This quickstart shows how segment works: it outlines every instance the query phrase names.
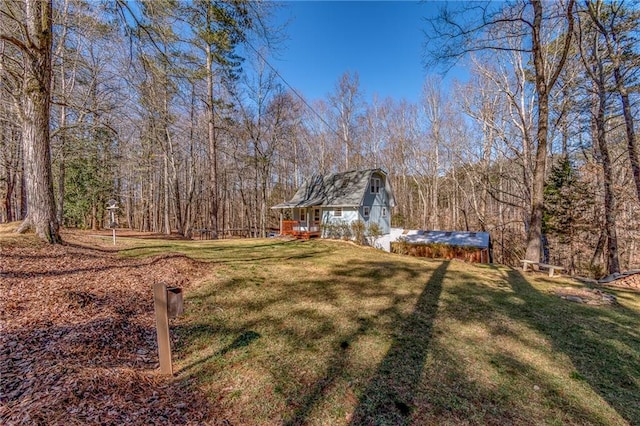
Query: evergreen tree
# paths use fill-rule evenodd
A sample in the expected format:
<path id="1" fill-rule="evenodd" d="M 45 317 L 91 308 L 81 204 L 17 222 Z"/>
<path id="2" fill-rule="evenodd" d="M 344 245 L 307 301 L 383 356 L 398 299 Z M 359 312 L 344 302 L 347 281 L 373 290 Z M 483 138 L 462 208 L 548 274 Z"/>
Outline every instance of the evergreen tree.
<path id="1" fill-rule="evenodd" d="M 585 221 L 587 207 L 593 203 L 593 196 L 579 176 L 567 155 L 561 157 L 552 167 L 544 189 L 544 203 L 545 211 L 542 224 L 543 235 L 548 237 L 547 244 L 544 251 L 553 250 L 552 257 L 554 262 L 562 263 L 562 260 L 568 260 L 568 269 L 572 272 L 576 270 L 575 257 L 579 231 Z"/>

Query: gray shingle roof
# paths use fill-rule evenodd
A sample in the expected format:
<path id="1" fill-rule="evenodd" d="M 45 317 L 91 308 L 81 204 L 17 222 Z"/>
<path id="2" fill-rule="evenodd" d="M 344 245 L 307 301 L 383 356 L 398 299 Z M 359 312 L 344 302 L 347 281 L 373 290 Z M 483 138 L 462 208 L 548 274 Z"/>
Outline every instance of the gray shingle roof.
<path id="1" fill-rule="evenodd" d="M 325 176 L 319 175 L 314 175 L 310 178 L 300 187 L 291 200 L 272 207 L 273 209 L 290 208 L 296 207 L 299 208 L 315 206 L 338 207 L 356 207 L 360 205 L 363 199 L 365 192 L 369 187 L 370 177 L 375 172 L 379 173 L 385 176 L 384 183 L 390 202 L 390 207 L 395 205 L 385 172 L 381 169 L 370 169 L 366 170 L 356 170 L 347 172 L 330 174 Z"/>

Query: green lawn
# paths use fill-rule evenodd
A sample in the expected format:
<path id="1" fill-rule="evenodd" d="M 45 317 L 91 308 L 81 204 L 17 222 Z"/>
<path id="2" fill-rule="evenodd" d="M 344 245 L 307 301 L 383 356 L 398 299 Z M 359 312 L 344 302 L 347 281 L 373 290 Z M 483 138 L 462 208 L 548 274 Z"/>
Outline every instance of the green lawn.
<path id="1" fill-rule="evenodd" d="M 577 284 L 567 279 L 552 279 L 542 275 L 525 275 L 512 268 L 410 258 L 334 241 L 284 241 L 275 239 L 203 242 L 147 241 L 123 251 L 123 256 L 139 256 L 176 251 L 215 264 L 213 275 L 197 290 L 185 295 L 185 315 L 171 323 L 175 336 L 174 362 L 178 380 L 189 381 L 206 393 L 219 423 L 250 425 L 431 424 L 640 424 L 640 294 L 616 291 L 620 306 L 595 306 L 575 304 L 551 295 L 552 288 Z"/>

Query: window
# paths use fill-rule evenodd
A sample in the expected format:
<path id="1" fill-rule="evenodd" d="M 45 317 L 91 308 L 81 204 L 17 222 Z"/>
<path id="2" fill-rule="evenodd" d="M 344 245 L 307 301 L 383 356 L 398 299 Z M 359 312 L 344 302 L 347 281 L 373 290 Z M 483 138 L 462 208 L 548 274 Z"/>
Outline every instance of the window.
<path id="1" fill-rule="evenodd" d="M 363 217 L 368 218 L 370 214 L 370 207 L 368 206 L 364 206 L 363 209 Z"/>
<path id="2" fill-rule="evenodd" d="M 371 178 L 370 187 L 370 192 L 374 194 L 376 194 L 380 192 L 380 178 Z"/>
<path id="3" fill-rule="evenodd" d="M 387 209 L 386 207 L 382 207 L 382 217 L 386 217 L 387 215 Z"/>
<path id="4" fill-rule="evenodd" d="M 305 221 L 306 219 L 306 208 L 301 208 L 300 211 L 300 216 L 299 220 L 301 221 Z"/>
<path id="5" fill-rule="evenodd" d="M 336 207 L 334 211 L 334 217 L 342 217 L 342 208 L 338 207 Z"/>
<path id="6" fill-rule="evenodd" d="M 314 221 L 319 223 L 321 215 L 320 214 L 321 210 L 319 209 L 315 209 L 314 212 Z"/>

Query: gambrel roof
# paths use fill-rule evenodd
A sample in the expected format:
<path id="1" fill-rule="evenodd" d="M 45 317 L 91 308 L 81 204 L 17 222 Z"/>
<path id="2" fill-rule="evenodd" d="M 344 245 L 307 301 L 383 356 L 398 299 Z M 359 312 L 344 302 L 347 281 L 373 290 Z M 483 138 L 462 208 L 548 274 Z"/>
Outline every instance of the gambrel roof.
<path id="1" fill-rule="evenodd" d="M 381 169 L 368 169 L 366 170 L 357 170 L 326 175 L 314 175 L 310 178 L 300 187 L 291 200 L 272 207 L 273 209 L 300 208 L 316 206 L 331 207 L 357 207 L 361 205 L 366 192 L 369 188 L 371 178 L 373 174 L 379 174 L 383 176 L 383 182 L 388 199 L 390 207 L 394 207 L 395 203 L 386 173 Z"/>

